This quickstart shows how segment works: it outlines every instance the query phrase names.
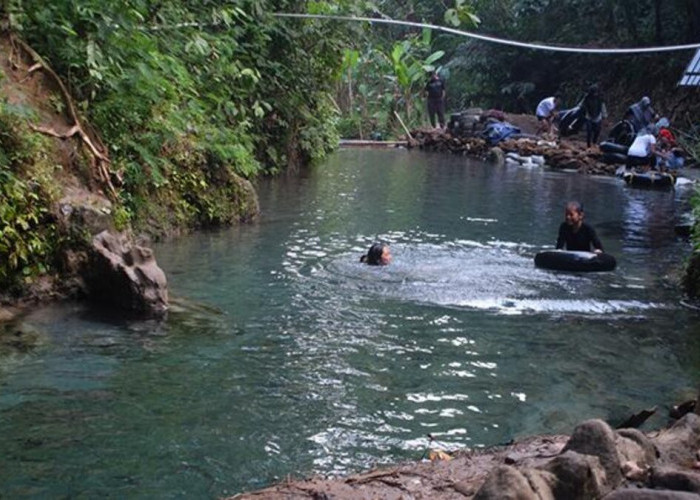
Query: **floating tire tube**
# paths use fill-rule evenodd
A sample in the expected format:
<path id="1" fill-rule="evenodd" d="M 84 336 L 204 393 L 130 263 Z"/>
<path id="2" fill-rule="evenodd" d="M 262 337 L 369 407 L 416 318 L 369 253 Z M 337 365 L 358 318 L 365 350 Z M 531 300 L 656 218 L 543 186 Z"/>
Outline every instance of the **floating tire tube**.
<path id="1" fill-rule="evenodd" d="M 629 148 L 627 146 L 608 141 L 606 141 L 599 144 L 600 150 L 605 153 L 618 153 L 626 155 Z"/>
<path id="2" fill-rule="evenodd" d="M 626 164 L 627 160 L 627 155 L 623 153 L 604 152 L 602 157 L 602 161 L 607 164 Z"/>
<path id="3" fill-rule="evenodd" d="M 549 250 L 540 252 L 535 255 L 534 262 L 536 267 L 545 269 L 576 272 L 602 272 L 615 270 L 616 265 L 616 259 L 612 255 L 604 253 L 597 254 L 592 252 L 559 250 Z"/>
<path id="4" fill-rule="evenodd" d="M 629 185 L 635 187 L 660 188 L 664 189 L 673 187 L 675 183 L 675 178 L 672 174 L 650 171 L 645 173 L 625 172 L 622 176 L 623 180 Z"/>

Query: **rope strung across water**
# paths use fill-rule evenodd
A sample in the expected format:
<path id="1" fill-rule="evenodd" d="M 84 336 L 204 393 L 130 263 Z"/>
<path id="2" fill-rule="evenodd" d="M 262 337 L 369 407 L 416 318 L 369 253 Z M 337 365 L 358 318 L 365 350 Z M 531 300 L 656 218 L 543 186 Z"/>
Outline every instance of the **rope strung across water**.
<path id="1" fill-rule="evenodd" d="M 494 43 L 530 49 L 586 54 L 599 54 L 603 55 L 614 54 L 634 54 L 679 51 L 700 48 L 700 43 L 679 45 L 631 48 L 593 48 L 577 47 L 555 46 L 533 43 L 520 42 L 486 35 L 482 35 L 461 30 L 430 24 L 396 20 L 349 16 L 287 13 L 274 13 L 275 17 L 326 19 L 344 21 L 355 21 L 390 24 L 426 28 Z"/>

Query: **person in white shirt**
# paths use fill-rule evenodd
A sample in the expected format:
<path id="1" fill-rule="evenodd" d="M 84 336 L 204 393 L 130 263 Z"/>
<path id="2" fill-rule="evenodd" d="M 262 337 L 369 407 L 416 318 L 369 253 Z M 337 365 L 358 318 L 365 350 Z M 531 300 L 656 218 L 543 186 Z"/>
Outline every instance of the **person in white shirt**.
<path id="1" fill-rule="evenodd" d="M 539 123 L 537 133 L 538 134 L 551 132 L 553 122 L 561 102 L 561 99 L 559 95 L 555 95 L 541 100 L 536 109 L 536 115 Z"/>
<path id="2" fill-rule="evenodd" d="M 629 169 L 635 166 L 646 166 L 651 167 L 655 165 L 656 145 L 656 139 L 653 133 L 648 128 L 642 130 L 636 137 L 632 144 L 628 149 L 627 156 L 626 168 Z"/>

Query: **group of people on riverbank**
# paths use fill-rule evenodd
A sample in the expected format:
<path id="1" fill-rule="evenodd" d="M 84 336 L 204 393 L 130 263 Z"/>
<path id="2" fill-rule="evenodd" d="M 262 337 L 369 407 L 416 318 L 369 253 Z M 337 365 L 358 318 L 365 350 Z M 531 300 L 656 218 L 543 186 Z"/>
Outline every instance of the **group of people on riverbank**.
<path id="1" fill-rule="evenodd" d="M 670 127 L 669 119 L 660 117 L 653 108 L 649 97 L 645 96 L 629 106 L 621 120 L 611 130 L 609 140 L 628 147 L 626 154 L 626 168 L 642 166 L 648 169 L 664 170 L 677 169 L 683 166 L 683 154 Z M 597 84 L 592 84 L 575 107 L 569 110 L 560 110 L 562 102 L 560 94 L 542 99 L 538 105 L 535 112 L 539 123 L 537 134 L 541 135 L 556 132 L 564 135 L 571 130 L 578 130 L 585 123 L 587 148 L 598 144 L 603 122 L 608 116 L 605 101 L 601 94 Z"/>
<path id="2" fill-rule="evenodd" d="M 539 123 L 537 134 L 551 133 L 556 123 L 562 122 L 567 113 L 571 120 L 563 126 L 579 129 L 581 123 L 585 123 L 586 131 L 586 141 L 589 148 L 598 141 L 603 121 L 607 116 L 607 107 L 597 84 L 592 84 L 573 110 L 561 111 L 562 97 L 558 94 L 541 100 L 536 109 L 535 113 Z"/>
<path id="3" fill-rule="evenodd" d="M 670 128 L 669 120 L 659 116 L 652 106 L 651 100 L 647 95 L 627 108 L 621 120 L 611 128 L 608 141 L 623 145 L 626 149 L 626 168 L 644 167 L 644 169 L 675 170 L 682 167 L 684 163 L 684 154 Z M 535 113 L 538 123 L 536 134 L 541 136 L 552 135 L 567 136 L 577 132 L 585 127 L 587 148 L 598 145 L 604 122 L 608 116 L 607 106 L 598 84 L 591 84 L 572 109 L 562 110 L 562 97 L 558 94 L 543 98 L 536 107 Z M 441 129 L 445 128 L 445 107 L 446 85 L 438 71 L 433 71 L 425 86 L 424 93 L 427 99 L 427 109 L 431 127 Z"/>

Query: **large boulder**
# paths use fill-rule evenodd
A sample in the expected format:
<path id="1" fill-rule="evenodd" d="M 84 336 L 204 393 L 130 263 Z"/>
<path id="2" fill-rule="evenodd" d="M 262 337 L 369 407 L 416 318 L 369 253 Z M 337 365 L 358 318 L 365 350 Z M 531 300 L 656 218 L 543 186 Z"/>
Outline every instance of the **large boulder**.
<path id="1" fill-rule="evenodd" d="M 113 210 L 112 203 L 105 197 L 83 189 L 68 186 L 64 188 L 63 196 L 58 202 L 54 210 L 56 218 L 63 233 L 80 238 L 86 234 L 92 236 L 106 230 L 111 230 L 113 226 Z"/>
<path id="2" fill-rule="evenodd" d="M 499 465 L 490 474 L 472 500 L 555 500 L 551 490 L 551 485 L 554 481 L 553 477 L 545 472 L 532 469 L 521 470 L 508 465 Z"/>
<path id="3" fill-rule="evenodd" d="M 90 299 L 140 316 L 151 317 L 163 317 L 167 311 L 168 305 L 167 281 L 164 273 L 157 264 L 151 249 L 134 244 L 127 235 L 103 231 L 93 238 L 92 245 L 88 253 L 88 259 L 83 271 L 83 276 Z"/>
<path id="4" fill-rule="evenodd" d="M 610 487 L 606 484 L 607 478 L 605 469 L 598 456 L 580 453 L 568 450 L 553 459 L 542 468 L 556 478 L 552 491 L 554 498 L 572 500 L 587 500 L 593 498 L 599 498 L 610 491 Z"/>
<path id="5" fill-rule="evenodd" d="M 700 416 L 690 413 L 679 420 L 671 427 L 663 431 L 653 440 L 655 445 L 659 452 L 659 461 L 663 464 L 676 464 L 686 466 L 692 466 L 697 460 L 697 452 L 700 447 Z"/>
<path id="6" fill-rule="evenodd" d="M 576 427 L 569 441 L 566 445 L 563 451 L 573 451 L 580 454 L 591 455 L 597 457 L 605 471 L 606 479 L 606 486 L 609 491 L 616 488 L 622 482 L 621 463 L 616 444 L 616 435 L 609 425 L 603 421 L 598 419 L 591 419 L 580 424 Z"/>

